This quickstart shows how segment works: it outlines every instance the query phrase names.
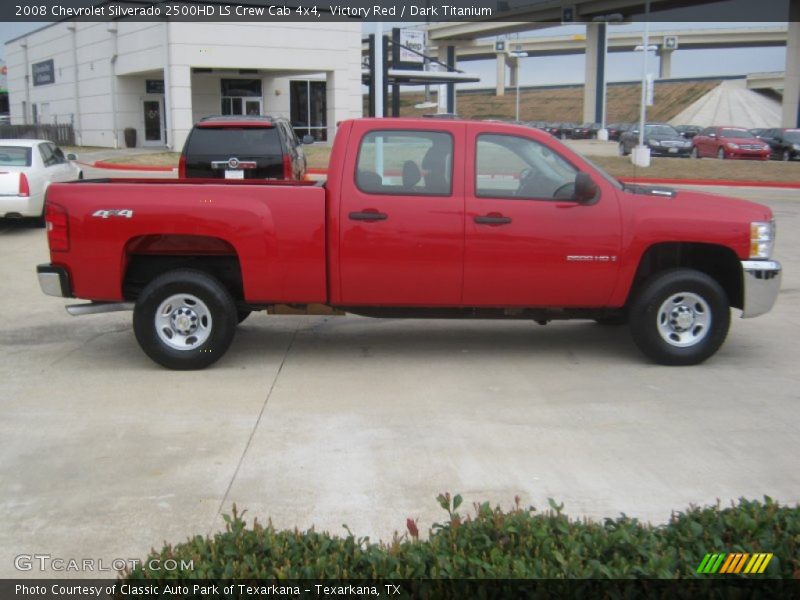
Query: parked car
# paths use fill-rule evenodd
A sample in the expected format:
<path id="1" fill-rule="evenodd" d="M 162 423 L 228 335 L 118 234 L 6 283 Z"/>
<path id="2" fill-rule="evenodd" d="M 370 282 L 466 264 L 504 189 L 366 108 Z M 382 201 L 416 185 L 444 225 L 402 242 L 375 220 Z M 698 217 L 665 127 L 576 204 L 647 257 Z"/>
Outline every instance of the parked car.
<path id="1" fill-rule="evenodd" d="M 313 137 L 307 134 L 300 143 L 287 119 L 265 116 L 234 115 L 206 117 L 195 124 L 184 145 L 179 162 L 179 178 L 269 179 L 303 180 L 308 164 L 301 144 L 313 143 Z"/>
<path id="2" fill-rule="evenodd" d="M 0 218 L 34 218 L 39 226 L 44 226 L 44 205 L 45 193 L 52 182 L 64 182 L 83 178 L 82 170 L 72 162 L 78 159 L 75 154 L 65 154 L 56 144 L 48 140 L 12 139 L 0 140 Z"/>
<path id="3" fill-rule="evenodd" d="M 608 132 L 608 139 L 612 141 L 619 141 L 621 135 L 630 128 L 632 124 L 628 123 L 614 123 L 612 124 L 608 124 L 606 128 Z"/>
<path id="4" fill-rule="evenodd" d="M 745 159 L 768 160 L 770 155 L 770 146 L 758 138 L 745 128 L 733 127 L 716 126 L 706 128 L 692 139 L 692 149 L 691 154 L 692 158 L 713 157 L 721 159 Z"/>
<path id="5" fill-rule="evenodd" d="M 574 123 L 564 122 L 548 122 L 545 126 L 544 130 L 553 136 L 561 139 L 565 139 L 569 138 L 575 125 Z"/>
<path id="6" fill-rule="evenodd" d="M 761 138 L 765 133 L 769 131 L 769 129 L 767 128 L 753 128 L 748 130 L 757 137 Z"/>
<path id="7" fill-rule="evenodd" d="M 703 128 L 701 126 L 693 125 L 676 125 L 675 128 L 681 136 L 687 139 L 691 139 L 701 132 Z"/>
<path id="8" fill-rule="evenodd" d="M 762 131 L 764 132 L 758 137 L 770 146 L 771 158 L 786 161 L 794 160 L 800 158 L 800 129 L 775 128 Z"/>
<path id="9" fill-rule="evenodd" d="M 600 125 L 599 123 L 583 123 L 583 124 L 574 126 L 570 133 L 570 139 L 589 139 L 596 138 Z"/>
<path id="10" fill-rule="evenodd" d="M 658 156 L 679 156 L 686 157 L 690 154 L 692 147 L 691 141 L 684 139 L 671 125 L 660 123 L 646 123 L 644 134 L 644 142 L 650 149 L 651 155 Z M 639 142 L 639 130 L 637 125 L 621 134 L 619 141 L 619 154 L 626 157 Z"/>
<path id="11" fill-rule="evenodd" d="M 769 312 L 779 293 L 782 266 L 772 258 L 775 236 L 773 214 L 768 206 L 700 192 L 622 184 L 549 135 L 527 127 L 498 123 L 397 118 L 342 121 L 331 154 L 327 185 L 291 181 L 155 180 L 116 180 L 52 185 L 46 201 L 50 263 L 37 266 L 41 291 L 54 296 L 83 298 L 94 302 L 67 307 L 75 315 L 133 308 L 133 330 L 142 350 L 157 363 L 173 369 L 203 369 L 224 355 L 233 340 L 237 324 L 251 312 L 285 304 L 323 303 L 347 312 L 376 317 L 525 319 L 540 322 L 569 318 L 628 323 L 635 343 L 652 361 L 674 365 L 698 364 L 715 353 L 726 338 L 733 306 L 748 318 Z"/>

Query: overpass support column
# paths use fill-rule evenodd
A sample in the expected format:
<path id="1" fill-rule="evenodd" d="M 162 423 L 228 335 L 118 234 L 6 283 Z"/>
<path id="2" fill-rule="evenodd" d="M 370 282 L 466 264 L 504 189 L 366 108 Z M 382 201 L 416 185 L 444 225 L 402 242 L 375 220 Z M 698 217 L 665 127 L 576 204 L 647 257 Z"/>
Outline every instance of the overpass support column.
<path id="1" fill-rule="evenodd" d="M 506 59 L 506 53 L 496 53 L 496 97 L 504 96 L 505 91 Z"/>
<path id="2" fill-rule="evenodd" d="M 586 30 L 585 81 L 583 107 L 583 122 L 601 122 L 605 100 L 605 48 L 607 28 L 605 23 L 587 23 Z"/>
<path id="3" fill-rule="evenodd" d="M 785 77 L 782 110 L 782 127 L 800 127 L 800 0 L 791 0 L 789 10 L 786 53 Z"/>
<path id="4" fill-rule="evenodd" d="M 671 61 L 673 50 L 666 50 L 662 45 L 658 53 L 660 57 L 659 74 L 659 79 L 669 79 L 671 76 Z"/>

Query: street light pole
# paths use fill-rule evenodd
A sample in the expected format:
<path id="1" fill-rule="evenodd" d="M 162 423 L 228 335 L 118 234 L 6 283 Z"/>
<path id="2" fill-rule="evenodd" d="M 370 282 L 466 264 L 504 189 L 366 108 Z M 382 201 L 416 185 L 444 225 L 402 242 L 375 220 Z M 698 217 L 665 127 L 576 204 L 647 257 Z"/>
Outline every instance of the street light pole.
<path id="1" fill-rule="evenodd" d="M 518 121 L 520 120 L 520 64 L 519 59 L 529 56 L 527 52 L 510 52 L 508 56 L 514 57 L 516 61 L 515 65 L 517 70 L 515 81 L 516 85 L 516 98 L 515 102 L 516 106 L 515 115 L 515 120 Z"/>
<path id="2" fill-rule="evenodd" d="M 647 63 L 648 53 L 651 47 L 649 45 L 649 16 L 650 0 L 645 0 L 644 25 L 641 50 L 643 54 L 643 61 L 640 115 L 638 146 L 634 150 L 632 154 L 632 161 L 635 165 L 646 167 L 650 165 L 650 154 L 649 147 L 644 145 L 644 139 L 646 116 L 647 86 Z"/>

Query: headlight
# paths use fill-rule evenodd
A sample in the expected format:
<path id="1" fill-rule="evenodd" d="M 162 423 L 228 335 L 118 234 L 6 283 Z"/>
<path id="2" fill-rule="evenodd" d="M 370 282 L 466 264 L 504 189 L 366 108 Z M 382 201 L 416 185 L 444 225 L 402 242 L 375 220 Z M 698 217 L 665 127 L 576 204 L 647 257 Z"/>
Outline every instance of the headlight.
<path id="1" fill-rule="evenodd" d="M 751 222 L 750 231 L 750 259 L 769 259 L 772 255 L 774 245 L 775 233 L 775 220 L 768 222 Z"/>
<path id="2" fill-rule="evenodd" d="M 738 149 L 739 147 L 739 145 L 735 143 L 729 142 L 725 144 L 727 145 L 726 146 L 732 149 Z"/>
<path id="3" fill-rule="evenodd" d="M 652 146 L 656 146 L 656 147 L 661 145 L 659 141 L 651 139 L 647 141 L 648 145 Z"/>

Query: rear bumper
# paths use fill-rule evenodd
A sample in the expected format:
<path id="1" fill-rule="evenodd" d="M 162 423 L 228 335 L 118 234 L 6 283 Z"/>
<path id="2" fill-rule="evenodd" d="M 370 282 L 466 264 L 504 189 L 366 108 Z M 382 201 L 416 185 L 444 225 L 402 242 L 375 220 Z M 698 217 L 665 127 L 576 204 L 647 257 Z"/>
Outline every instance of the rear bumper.
<path id="1" fill-rule="evenodd" d="M 73 297 L 69 274 L 66 268 L 47 264 L 42 264 L 37 266 L 37 274 L 40 287 L 43 293 L 51 296 L 68 298 Z"/>
<path id="2" fill-rule="evenodd" d="M 42 197 L 28 196 L 7 195 L 5 196 L 0 196 L 0 218 L 7 217 L 39 217 L 42 213 Z"/>
<path id="3" fill-rule="evenodd" d="M 749 318 L 758 316 L 769 312 L 775 304 L 780 288 L 782 276 L 782 269 L 779 262 L 768 260 L 750 260 L 741 262 L 743 279 L 743 297 L 742 318 Z"/>

